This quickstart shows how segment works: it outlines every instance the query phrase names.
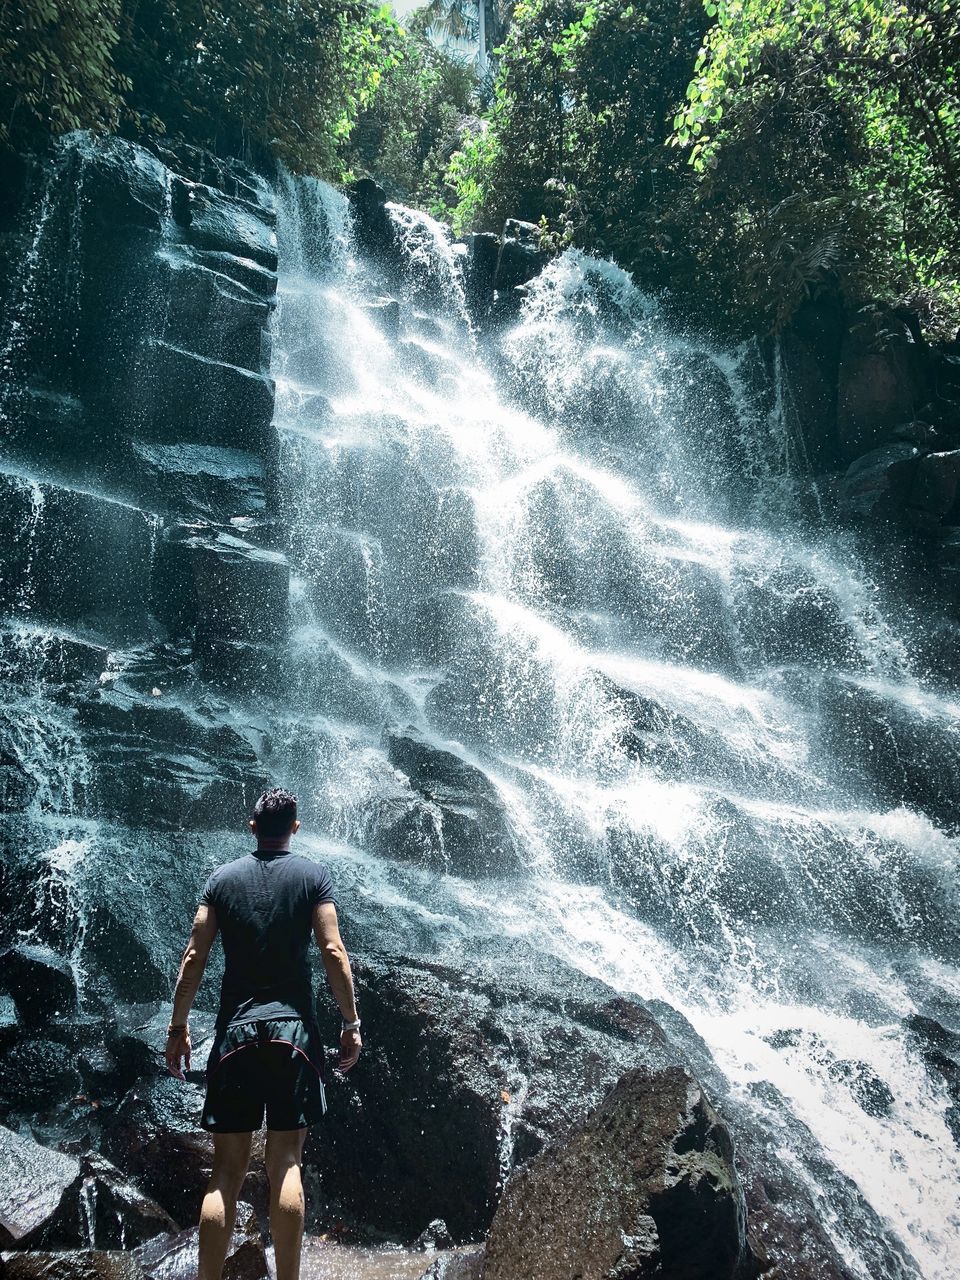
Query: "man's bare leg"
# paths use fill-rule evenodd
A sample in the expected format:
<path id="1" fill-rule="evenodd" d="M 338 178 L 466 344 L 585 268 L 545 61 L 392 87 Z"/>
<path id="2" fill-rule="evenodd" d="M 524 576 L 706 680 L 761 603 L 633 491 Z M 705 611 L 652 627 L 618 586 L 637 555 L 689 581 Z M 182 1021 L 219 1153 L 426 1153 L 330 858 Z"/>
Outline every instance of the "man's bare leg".
<path id="1" fill-rule="evenodd" d="M 269 1130 L 266 1137 L 265 1160 L 270 1187 L 270 1227 L 275 1252 L 277 1280 L 299 1280 L 300 1262 L 304 1220 L 304 1200 L 301 1176 L 301 1161 L 306 1129 L 292 1130 Z"/>
<path id="2" fill-rule="evenodd" d="M 214 1134 L 214 1157 L 211 1177 L 201 1210 L 199 1238 L 199 1267 L 198 1280 L 221 1280 L 221 1273 L 235 1223 L 238 1196 L 245 1177 L 249 1161 L 252 1137 L 251 1133 Z"/>

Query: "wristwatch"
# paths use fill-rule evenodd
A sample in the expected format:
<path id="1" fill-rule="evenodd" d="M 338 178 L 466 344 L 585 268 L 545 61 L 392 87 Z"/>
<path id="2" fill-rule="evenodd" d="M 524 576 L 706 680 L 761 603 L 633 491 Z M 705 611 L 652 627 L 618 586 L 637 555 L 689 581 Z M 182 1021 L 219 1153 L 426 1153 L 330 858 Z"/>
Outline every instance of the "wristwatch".
<path id="1" fill-rule="evenodd" d="M 359 1030 L 361 1023 L 360 1017 L 355 1020 L 350 1022 L 343 1021 L 342 1026 L 342 1031 L 354 1031 Z"/>

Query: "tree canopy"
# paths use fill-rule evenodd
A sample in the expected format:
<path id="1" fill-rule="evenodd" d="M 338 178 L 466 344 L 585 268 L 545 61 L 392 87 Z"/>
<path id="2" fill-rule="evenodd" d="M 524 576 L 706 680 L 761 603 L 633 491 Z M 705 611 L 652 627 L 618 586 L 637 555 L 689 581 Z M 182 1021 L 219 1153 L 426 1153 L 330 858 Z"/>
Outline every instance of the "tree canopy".
<path id="1" fill-rule="evenodd" d="M 398 185 L 418 196 L 422 183 L 411 167 L 428 165 L 437 134 L 450 130 L 450 115 L 467 105 L 469 77 L 431 46 L 422 31 L 405 33 L 389 9 L 363 0 L 9 0 L 0 6 L 0 144 L 27 149 L 66 129 L 85 128 L 164 133 L 242 157 L 268 150 L 295 169 L 340 178 L 360 154 L 351 148 L 354 131 L 362 121 L 366 134 L 361 157 L 398 171 Z M 379 112 L 382 149 L 371 153 L 371 127 Z M 408 141 L 418 110 L 421 114 L 415 147 Z M 457 139 L 454 135 L 442 160 L 441 172 Z"/>
<path id="2" fill-rule="evenodd" d="M 870 296 L 911 301 L 944 329 L 960 320 L 959 181 L 960 171 L 960 9 L 953 0 L 642 0 L 521 0 L 502 47 L 494 101 L 484 128 L 452 159 L 453 214 L 460 225 L 497 224 L 508 209 L 545 224 L 549 236 L 613 255 L 651 288 L 667 289 L 723 324 L 777 327 L 811 291 L 840 286 L 854 299 Z"/>
<path id="3" fill-rule="evenodd" d="M 944 332 L 960 323 L 960 9 L 956 0 L 522 0 L 489 0 L 488 29 L 506 32 L 496 53 L 493 94 L 428 38 L 464 5 L 434 0 L 406 28 L 371 0 L 8 0 L 0 6 L 0 145 L 30 149 L 60 131 L 78 127 L 164 133 L 244 157 L 271 151 L 292 168 L 336 179 L 369 171 L 395 196 L 451 217 L 459 229 L 499 229 L 507 215 L 539 222 L 548 245 L 574 244 L 615 258 L 645 286 L 673 298 L 686 313 L 731 329 L 777 328 L 818 289 L 840 290 L 848 299 L 901 301 L 920 309 L 930 326 Z"/>

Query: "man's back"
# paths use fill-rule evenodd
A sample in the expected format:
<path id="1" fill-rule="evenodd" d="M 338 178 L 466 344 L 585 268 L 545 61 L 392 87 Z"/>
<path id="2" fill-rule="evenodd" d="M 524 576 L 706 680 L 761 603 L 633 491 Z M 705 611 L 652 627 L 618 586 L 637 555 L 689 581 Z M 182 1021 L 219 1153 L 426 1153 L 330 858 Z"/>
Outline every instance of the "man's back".
<path id="1" fill-rule="evenodd" d="M 257 850 L 217 869 L 207 881 L 178 973 L 165 1056 L 169 1070 L 182 1080 L 190 1069 L 191 1042 L 187 1020 L 216 936 L 223 937 L 225 967 L 216 1032 L 206 1064 L 207 1088 L 200 1125 L 213 1134 L 214 1154 L 210 1183 L 201 1208 L 198 1280 L 219 1280 L 235 1220 L 237 1200 L 250 1157 L 253 1132 L 267 1126 L 264 1154 L 270 1188 L 270 1221 L 278 1280 L 298 1280 L 305 1204 L 300 1169 L 306 1129 L 324 1115 L 323 1048 L 314 1008 L 308 951 L 311 933 L 316 939 L 324 969 L 342 1016 L 339 1065 L 344 1072 L 355 1064 L 363 1047 L 349 958 L 341 938 L 327 869 L 289 851 L 289 842 L 299 829 L 296 795 L 278 787 L 259 796 L 249 825 L 257 841 Z"/>
<path id="2" fill-rule="evenodd" d="M 224 948 L 225 966 L 218 1020 L 219 1025 L 291 1017 L 313 1020 L 312 982 L 308 955 L 315 906 L 333 902 L 332 881 L 325 867 L 285 850 L 274 852 L 259 849 L 218 868 L 210 875 L 201 901 L 215 910 Z"/>

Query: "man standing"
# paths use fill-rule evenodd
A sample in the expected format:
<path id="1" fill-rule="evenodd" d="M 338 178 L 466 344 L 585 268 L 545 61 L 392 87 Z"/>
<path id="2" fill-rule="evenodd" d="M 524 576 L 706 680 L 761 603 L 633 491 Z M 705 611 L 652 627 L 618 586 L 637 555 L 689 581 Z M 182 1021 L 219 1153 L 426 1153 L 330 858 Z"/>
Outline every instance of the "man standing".
<path id="1" fill-rule="evenodd" d="M 211 1179 L 201 1208 L 198 1280 L 219 1280 L 235 1221 L 237 1198 L 248 1167 L 253 1131 L 267 1125 L 265 1157 L 270 1189 L 270 1227 L 275 1251 L 277 1280 L 298 1280 L 304 1216 L 300 1161 L 307 1127 L 324 1115 L 323 1052 L 315 1013 L 308 953 L 311 930 L 319 946 L 327 978 L 343 1017 L 339 1068 L 347 1071 L 357 1062 L 362 1044 L 349 959 L 340 936 L 330 877 L 325 868 L 290 851 L 290 839 L 299 828 L 296 796 L 276 788 L 258 798 L 250 825 L 258 843 L 255 851 L 216 869 L 207 881 L 179 971 L 165 1055 L 168 1069 L 181 1080 L 190 1065 L 191 1044 L 187 1021 L 215 936 L 222 934 L 225 964 L 214 1043 L 207 1066 L 207 1090 L 201 1125 L 215 1136 Z"/>

